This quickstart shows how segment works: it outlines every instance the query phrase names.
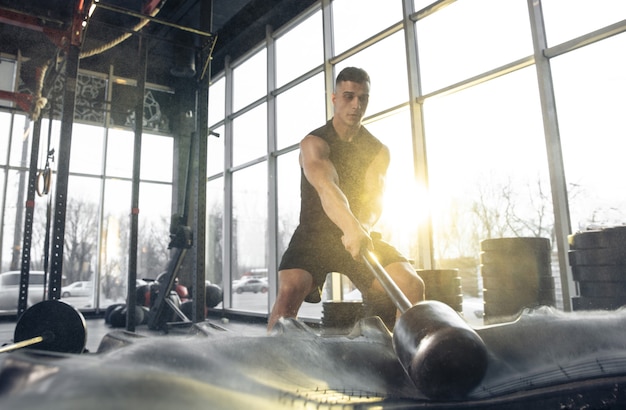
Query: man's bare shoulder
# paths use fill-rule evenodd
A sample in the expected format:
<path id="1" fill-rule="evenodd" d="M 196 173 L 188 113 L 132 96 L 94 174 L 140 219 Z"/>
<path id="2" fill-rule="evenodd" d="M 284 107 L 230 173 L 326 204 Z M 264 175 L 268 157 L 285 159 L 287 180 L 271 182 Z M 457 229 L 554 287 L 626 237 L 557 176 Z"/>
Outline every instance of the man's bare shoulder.
<path id="1" fill-rule="evenodd" d="M 327 143 L 324 139 L 317 135 L 309 134 L 302 139 L 300 143 L 301 150 L 308 148 L 313 149 L 317 149 L 325 147 L 329 147 Z"/>

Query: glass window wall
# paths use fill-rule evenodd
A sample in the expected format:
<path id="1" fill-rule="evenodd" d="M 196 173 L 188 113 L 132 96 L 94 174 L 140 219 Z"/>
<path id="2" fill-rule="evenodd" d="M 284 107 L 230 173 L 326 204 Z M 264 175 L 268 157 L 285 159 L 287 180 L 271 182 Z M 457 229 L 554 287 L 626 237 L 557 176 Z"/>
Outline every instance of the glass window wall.
<path id="1" fill-rule="evenodd" d="M 324 79 L 322 73 L 315 76 L 280 94 L 276 97 L 277 125 L 277 148 L 282 149 L 297 144 L 310 132 L 325 124 L 325 106 Z"/>
<path id="2" fill-rule="evenodd" d="M 527 68 L 448 96 L 426 100 L 424 107 L 426 122 L 427 148 L 431 211 L 433 215 L 435 255 L 439 260 L 469 256 L 478 258 L 480 240 L 505 236 L 551 236 L 553 220 L 546 157 L 546 152 L 535 72 L 533 68 Z"/>
<path id="3" fill-rule="evenodd" d="M 419 55 L 419 66 L 423 90 L 425 94 L 533 54 L 532 40 L 526 0 L 475 0 L 473 1 L 457 1 L 418 21 L 416 26 Z"/>
<path id="4" fill-rule="evenodd" d="M 75 282 L 87 282 L 88 294 L 62 296 L 67 302 L 81 309 L 105 308 L 112 303 L 122 303 L 126 300 L 129 247 L 132 167 L 134 143 L 134 132 L 123 128 L 108 129 L 83 122 L 94 117 L 82 110 L 72 126 L 72 138 L 65 219 L 63 263 L 63 287 Z M 168 136 L 144 133 L 142 143 L 142 165 L 140 189 L 140 207 L 138 277 L 156 278 L 155 269 L 165 269 L 168 257 L 169 223 L 171 211 L 173 152 L 173 139 Z M 2 232 L 0 239 L 3 251 L 1 257 L 2 271 L 21 269 L 21 251 L 23 240 L 26 195 L 34 126 L 24 115 L 2 112 L 0 116 L 5 144 L 0 144 L 0 165 L 5 176 L 0 182 L 2 198 L 6 194 L 2 216 Z M 50 192 L 46 194 L 43 178 L 37 179 L 30 256 L 30 270 L 44 270 L 46 227 L 49 222 L 51 230 L 53 222 L 48 220 L 47 207 L 55 207 L 56 162 L 59 158 L 60 120 L 53 120 L 51 129 L 44 109 L 39 144 L 38 167 L 41 171 L 47 164 L 53 172 Z M 161 112 L 158 101 L 149 99 L 149 108 Z M 83 91 L 87 83 L 82 81 Z"/>
<path id="5" fill-rule="evenodd" d="M 602 28 L 626 19 L 626 3 L 622 0 L 597 0 L 593 3 L 583 0 L 542 0 L 541 4 L 543 12 L 548 46 L 553 46 Z"/>
<path id="6" fill-rule="evenodd" d="M 267 105 L 264 103 L 236 118 L 233 122 L 233 165 L 237 166 L 266 155 L 268 143 L 267 136 Z"/>
<path id="7" fill-rule="evenodd" d="M 368 38 L 376 34 L 401 21 L 402 17 L 402 1 L 386 1 L 383 8 L 378 0 L 335 0 L 332 2 L 333 22 L 333 37 L 335 50 L 335 55 L 340 54 Z"/>
<path id="8" fill-rule="evenodd" d="M 275 43 L 276 51 L 276 74 L 277 84 L 279 87 L 320 65 L 323 60 L 323 48 L 322 15 L 320 10 L 282 36 L 276 39 Z"/>
<path id="9" fill-rule="evenodd" d="M 233 183 L 232 236 L 233 245 L 232 252 L 232 307 L 236 309 L 244 308 L 249 311 L 266 313 L 268 311 L 267 250 L 268 227 L 267 220 L 267 205 L 268 201 L 267 188 L 267 161 L 233 172 Z"/>
<path id="10" fill-rule="evenodd" d="M 371 82 L 369 104 L 365 115 L 369 116 L 400 104 L 408 103 L 408 87 L 404 39 L 402 32 L 397 32 L 336 65 L 335 71 L 337 74 L 344 68 L 348 66 L 354 66 L 362 68 L 368 72 Z"/>
<path id="11" fill-rule="evenodd" d="M 215 124 L 223 119 L 225 115 L 225 77 L 221 77 L 220 79 L 214 81 L 210 84 L 209 93 L 209 106 L 208 119 L 209 125 Z"/>
<path id="12" fill-rule="evenodd" d="M 626 219 L 626 200 L 623 194 L 626 188 L 626 182 L 620 176 L 626 172 L 622 154 L 626 149 L 626 126 L 623 120 L 623 113 L 626 109 L 623 95 L 626 90 L 626 58 L 623 53 L 614 52 L 626 48 L 626 35 L 622 34 L 554 58 L 552 64 L 555 93 L 567 183 L 572 230 L 581 230 L 596 227 L 622 225 Z"/>
<path id="13" fill-rule="evenodd" d="M 233 108 L 235 112 L 245 107 L 251 103 L 263 97 L 267 94 L 267 50 L 264 48 L 243 62 L 241 65 L 235 67 L 233 71 L 234 84 L 233 89 Z"/>

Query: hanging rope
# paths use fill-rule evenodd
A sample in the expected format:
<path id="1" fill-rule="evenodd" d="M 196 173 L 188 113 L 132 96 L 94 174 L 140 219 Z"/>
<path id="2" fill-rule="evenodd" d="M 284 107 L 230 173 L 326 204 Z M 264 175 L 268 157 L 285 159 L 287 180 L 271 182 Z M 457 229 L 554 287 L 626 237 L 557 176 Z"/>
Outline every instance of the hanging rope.
<path id="1" fill-rule="evenodd" d="M 117 38 L 108 43 L 94 49 L 86 51 L 80 53 L 79 58 L 81 59 L 90 57 L 99 54 L 112 48 L 116 46 L 124 41 L 130 37 L 135 33 L 141 30 L 150 20 L 148 19 L 141 19 L 140 22 L 130 29 L 132 32 L 125 33 Z M 155 17 L 160 11 L 162 6 L 158 6 L 151 11 L 149 15 L 151 17 Z"/>
<path id="2" fill-rule="evenodd" d="M 37 80 L 36 89 L 34 95 L 34 100 L 29 115 L 32 121 L 37 121 L 41 114 L 42 109 L 47 105 L 48 99 L 42 96 L 46 74 L 51 66 L 58 61 L 59 56 L 58 52 L 55 60 L 51 59 L 45 62 L 42 66 L 37 69 Z M 135 26 L 130 29 L 131 31 L 122 35 L 108 43 L 94 49 L 82 52 L 78 55 L 80 59 L 91 57 L 102 53 L 116 46 L 124 41 L 143 28 L 151 20 L 147 18 L 143 18 Z M 155 17 L 161 10 L 166 1 L 164 0 L 149 13 L 149 17 Z"/>
<path id="3" fill-rule="evenodd" d="M 43 97 L 42 94 L 46 74 L 51 64 L 52 60 L 47 60 L 41 67 L 37 69 L 37 82 L 34 96 L 34 100 L 29 115 L 31 120 L 35 122 L 40 118 L 41 112 L 47 103 L 47 98 Z"/>

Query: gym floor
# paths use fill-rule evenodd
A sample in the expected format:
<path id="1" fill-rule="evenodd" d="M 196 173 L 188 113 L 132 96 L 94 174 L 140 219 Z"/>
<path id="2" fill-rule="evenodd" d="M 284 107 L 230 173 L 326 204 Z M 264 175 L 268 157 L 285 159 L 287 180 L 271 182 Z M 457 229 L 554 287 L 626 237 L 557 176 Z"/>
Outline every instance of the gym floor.
<path id="1" fill-rule="evenodd" d="M 210 314 L 206 321 L 211 324 L 221 327 L 239 334 L 264 336 L 267 334 L 266 329 L 266 322 L 261 319 L 248 320 L 244 318 L 240 318 L 236 317 L 223 320 L 222 315 Z M 114 328 L 107 324 L 102 316 L 92 317 L 85 315 L 85 319 L 87 327 L 87 339 L 85 347 L 88 352 L 92 353 L 96 353 L 101 342 L 105 335 L 114 331 L 124 330 L 124 328 Z M 169 336 L 179 335 L 187 331 L 185 326 L 173 329 L 168 333 L 157 330 L 151 330 L 145 325 L 136 326 L 135 333 L 144 336 L 149 336 L 157 338 L 166 338 Z M 9 320 L 2 320 L 0 323 L 0 345 L 9 344 L 13 342 L 13 338 L 16 322 Z"/>
<path id="2" fill-rule="evenodd" d="M 206 321 L 210 324 L 221 327 L 240 335 L 253 336 L 267 336 L 266 325 L 266 317 L 255 317 L 233 314 L 224 315 L 222 309 L 209 311 Z M 85 347 L 88 352 L 95 353 L 105 335 L 114 331 L 124 330 L 126 328 L 112 327 L 105 323 L 103 315 L 96 315 L 85 313 L 84 315 L 87 327 L 87 339 Z M 16 320 L 5 317 L 0 320 L 0 346 L 12 343 L 16 324 Z M 145 325 L 137 325 L 134 332 L 143 336 L 150 336 L 166 338 L 170 335 L 177 336 L 188 331 L 184 325 L 168 333 L 163 331 L 151 330 Z M 482 321 L 476 314 L 480 303 L 473 300 L 464 300 L 464 314 L 470 325 L 476 328 L 482 326 Z M 306 321 L 314 329 L 319 328 L 320 323 Z M 339 334 L 344 330 L 339 329 Z"/>

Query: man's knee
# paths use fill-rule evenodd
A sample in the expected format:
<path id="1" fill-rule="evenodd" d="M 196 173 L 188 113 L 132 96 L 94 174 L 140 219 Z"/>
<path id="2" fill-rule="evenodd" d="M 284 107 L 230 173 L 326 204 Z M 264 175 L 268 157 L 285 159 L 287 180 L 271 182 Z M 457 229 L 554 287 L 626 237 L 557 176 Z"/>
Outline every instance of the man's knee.
<path id="1" fill-rule="evenodd" d="M 394 281 L 410 301 L 414 304 L 424 299 L 425 293 L 425 287 L 424 282 L 410 264 L 406 263 L 390 264 L 386 269 Z"/>
<path id="2" fill-rule="evenodd" d="M 285 296 L 302 298 L 303 299 L 311 290 L 313 283 L 312 276 L 306 271 L 299 269 L 290 269 L 279 272 L 279 282 L 278 293 Z"/>

